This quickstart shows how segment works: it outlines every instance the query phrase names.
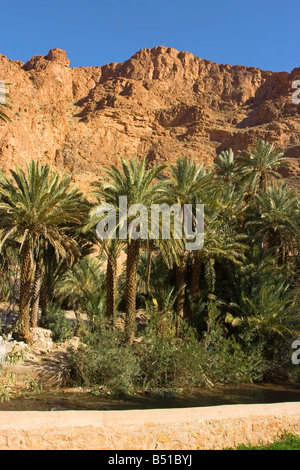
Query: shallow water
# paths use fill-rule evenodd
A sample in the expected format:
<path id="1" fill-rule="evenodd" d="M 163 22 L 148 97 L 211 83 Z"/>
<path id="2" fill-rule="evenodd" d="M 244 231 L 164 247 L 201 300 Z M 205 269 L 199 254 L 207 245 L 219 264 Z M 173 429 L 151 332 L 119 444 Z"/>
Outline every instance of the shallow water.
<path id="1" fill-rule="evenodd" d="M 258 385 L 248 385 L 246 386 L 223 387 L 212 390 L 198 389 L 184 391 L 177 393 L 171 392 L 145 393 L 132 396 L 124 396 L 115 398 L 104 396 L 95 396 L 87 392 L 69 389 L 63 390 L 63 389 L 31 394 L 24 397 L 0 403 L 0 411 L 40 411 L 73 410 L 118 410 L 141 409 L 168 408 L 203 407 L 230 404 L 252 404 L 294 402 L 300 401 L 300 386 Z"/>

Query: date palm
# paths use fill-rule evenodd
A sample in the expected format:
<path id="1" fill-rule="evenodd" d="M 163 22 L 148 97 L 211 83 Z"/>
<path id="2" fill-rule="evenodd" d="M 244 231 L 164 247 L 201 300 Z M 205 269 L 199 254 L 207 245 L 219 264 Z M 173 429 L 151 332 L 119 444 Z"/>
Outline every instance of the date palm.
<path id="1" fill-rule="evenodd" d="M 220 153 L 216 159 L 215 164 L 211 166 L 217 177 L 225 182 L 230 182 L 234 183 L 238 176 L 239 167 L 238 160 L 234 155 L 232 149 L 228 149 L 230 150 L 225 150 Z"/>
<path id="2" fill-rule="evenodd" d="M 2 221 L 1 245 L 11 238 L 20 239 L 21 268 L 20 281 L 19 312 L 18 325 L 20 336 L 26 341 L 30 341 L 29 326 L 29 314 L 32 297 L 32 287 L 34 267 L 33 262 L 35 253 L 39 250 L 40 244 L 53 246 L 54 254 L 57 258 L 67 258 L 78 254 L 80 250 L 77 241 L 68 233 L 70 227 L 79 226 L 86 214 L 86 207 L 82 200 L 82 194 L 74 187 L 70 186 L 70 179 L 66 176 L 60 177 L 59 172 L 51 173 L 50 165 L 41 165 L 33 161 L 26 165 L 26 172 L 16 165 L 15 170 L 10 170 L 11 176 L 3 175 L 0 181 L 0 214 Z"/>
<path id="3" fill-rule="evenodd" d="M 97 213 L 97 209 L 101 202 L 102 198 L 100 193 L 97 190 L 91 194 L 97 199 L 97 205 L 90 210 L 88 218 L 82 232 L 86 237 L 88 235 L 93 239 L 94 245 L 99 248 L 99 255 L 104 255 L 106 259 L 106 309 L 105 311 L 106 317 L 109 323 L 113 324 L 116 311 L 117 285 L 117 261 L 122 251 L 125 247 L 125 241 L 118 238 L 99 238 L 95 229 L 101 217 Z M 98 184 L 94 184 L 99 187 Z"/>
<path id="4" fill-rule="evenodd" d="M 92 327 L 94 327 L 97 318 L 101 312 L 105 294 L 103 264 L 101 258 L 96 257 L 86 256 L 77 262 L 60 277 L 55 287 L 55 294 L 60 301 L 68 300 L 72 302 L 72 307 L 78 322 L 80 317 L 79 313 L 80 309 L 87 314 L 91 322 Z"/>
<path id="5" fill-rule="evenodd" d="M 212 182 L 212 173 L 204 169 L 202 165 L 197 165 L 193 159 L 189 159 L 185 156 L 177 159 L 176 165 L 170 165 L 171 174 L 171 178 L 166 195 L 166 201 L 170 204 L 179 204 L 182 210 L 182 218 L 184 218 L 185 204 L 193 204 L 194 201 L 201 199 L 201 195 L 205 194 Z M 179 251 L 177 259 L 179 260 L 175 263 L 175 287 L 177 294 L 175 306 L 177 323 L 177 333 L 179 335 L 180 325 L 184 316 L 184 308 L 186 293 L 186 273 L 188 262 L 189 253 L 183 248 L 183 244 L 178 244 Z"/>
<path id="6" fill-rule="evenodd" d="M 194 324 L 198 314 L 203 311 L 199 308 L 201 304 L 201 298 L 214 293 L 217 286 L 216 281 L 218 273 L 222 271 L 227 276 L 243 261 L 245 253 L 248 249 L 247 236 L 243 228 L 244 222 L 244 211 L 246 207 L 243 200 L 243 193 L 236 190 L 236 186 L 230 182 L 220 185 L 219 178 L 214 178 L 204 192 L 197 195 L 193 203 L 202 203 L 204 206 L 204 243 L 201 249 L 193 251 L 190 256 L 190 269 L 187 287 L 188 297 L 187 310 L 190 322 Z"/>
<path id="7" fill-rule="evenodd" d="M 288 336 L 292 336 L 299 333 L 300 324 L 299 317 L 299 290 L 293 290 L 288 282 L 280 277 L 276 278 L 268 277 L 263 285 L 255 282 L 248 286 L 249 290 L 247 293 L 241 292 L 239 302 L 230 304 L 234 315 L 228 313 L 225 321 L 239 327 L 240 325 L 252 329 L 255 334 L 263 336 L 270 341 L 270 335 Z"/>
<path id="8" fill-rule="evenodd" d="M 282 263 L 286 263 L 290 256 L 298 254 L 300 238 L 300 206 L 299 199 L 293 192 L 289 190 L 286 184 L 282 183 L 277 187 L 269 187 L 264 191 L 260 191 L 256 194 L 255 199 L 256 211 L 254 211 L 252 219 L 248 221 L 247 225 L 255 230 L 255 238 L 261 241 L 263 250 L 272 250 Z"/>
<path id="9" fill-rule="evenodd" d="M 215 263 L 217 262 L 227 268 L 232 265 L 241 263 L 244 258 L 244 254 L 248 247 L 245 242 L 247 237 L 245 233 L 239 233 L 236 227 L 234 210 L 231 206 L 229 200 L 227 208 L 224 206 L 225 200 L 211 195 L 206 198 L 205 205 L 204 244 L 202 248 L 193 253 L 190 284 L 190 289 L 191 299 L 193 304 L 198 301 L 200 292 L 199 286 L 202 270 L 211 294 L 214 290 L 216 276 L 215 269 Z"/>
<path id="10" fill-rule="evenodd" d="M 30 321 L 33 328 L 37 327 L 38 323 L 38 317 L 40 297 L 40 293 L 42 284 L 42 266 L 41 259 L 40 255 L 37 255 L 35 262 L 35 269 L 33 285 L 32 293 L 31 308 L 31 316 Z"/>
<path id="11" fill-rule="evenodd" d="M 81 259 L 94 253 L 94 239 L 88 234 L 82 234 L 82 228 L 86 224 L 84 219 L 82 226 L 78 229 L 78 223 L 72 224 L 67 230 L 66 234 L 76 242 L 77 246 L 76 251 L 69 251 L 65 257 L 57 257 L 55 251 L 55 247 L 48 243 L 40 243 L 39 248 L 38 257 L 36 261 L 40 263 L 38 274 L 40 274 L 40 281 L 38 284 L 37 271 L 35 275 L 33 290 L 31 314 L 31 323 L 36 309 L 40 307 L 41 313 L 41 320 L 44 321 L 48 312 L 48 308 L 53 300 L 55 288 L 58 282 L 71 267 L 73 263 Z M 88 206 L 87 202 L 83 202 L 84 206 L 83 210 L 88 213 Z M 40 290 L 38 290 L 34 293 L 36 288 Z"/>
<path id="12" fill-rule="evenodd" d="M 274 144 L 271 144 L 261 139 L 257 141 L 256 146 L 248 151 L 243 151 L 237 160 L 241 166 L 239 172 L 241 179 L 249 193 L 255 193 L 260 189 L 265 190 L 268 186 L 276 184 L 281 177 L 280 173 L 277 171 L 281 168 L 289 166 L 288 165 L 287 161 L 283 154 L 282 150 L 274 148 Z"/>
<path id="13" fill-rule="evenodd" d="M 136 204 L 141 204 L 147 208 L 153 203 L 159 201 L 164 183 L 160 181 L 155 181 L 165 166 L 160 165 L 147 169 L 147 161 L 144 157 L 140 162 L 135 157 L 129 161 L 121 159 L 122 168 L 114 166 L 104 169 L 109 180 L 101 182 L 95 182 L 94 185 L 97 189 L 95 193 L 99 200 L 112 205 L 115 209 L 119 217 L 119 197 L 123 196 L 127 196 L 127 208 Z M 126 285 L 125 300 L 126 322 L 125 326 L 127 339 L 131 344 L 134 338 L 136 303 L 136 293 L 137 271 L 140 247 L 140 238 L 135 238 L 128 229 L 126 244 L 126 250 L 127 254 L 126 263 Z M 132 222 L 133 217 L 128 217 L 128 225 Z"/>

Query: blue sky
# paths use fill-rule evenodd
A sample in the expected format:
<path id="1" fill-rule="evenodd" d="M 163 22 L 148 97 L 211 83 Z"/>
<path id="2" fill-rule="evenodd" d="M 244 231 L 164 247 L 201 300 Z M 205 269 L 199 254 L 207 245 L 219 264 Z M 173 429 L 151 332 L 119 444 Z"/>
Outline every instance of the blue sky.
<path id="1" fill-rule="evenodd" d="M 280 71 L 289 71 L 300 65 L 300 0 L 104 0 L 5 0 L 1 1 L 0 52 L 10 59 L 26 61 L 34 55 L 47 54 L 50 49 L 56 47 L 66 50 L 72 67 L 102 65 L 111 62 L 121 62 L 127 59 L 140 49 L 163 45 L 190 52 L 199 57 L 221 63 L 238 64 L 258 67 L 265 70 Z"/>

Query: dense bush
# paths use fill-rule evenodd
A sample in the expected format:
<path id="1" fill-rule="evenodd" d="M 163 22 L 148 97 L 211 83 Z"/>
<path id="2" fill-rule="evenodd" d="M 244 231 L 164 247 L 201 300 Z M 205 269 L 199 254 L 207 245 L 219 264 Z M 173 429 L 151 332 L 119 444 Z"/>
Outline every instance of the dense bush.
<path id="1" fill-rule="evenodd" d="M 208 378 L 213 384 L 234 383 L 248 383 L 253 381 L 260 382 L 263 377 L 263 372 L 267 365 L 262 353 L 263 346 L 260 342 L 253 344 L 251 348 L 244 337 L 238 338 L 233 335 L 226 334 L 224 326 L 220 317 L 220 312 L 216 303 L 209 302 L 208 309 L 208 330 L 205 334 L 201 344 L 205 351 L 203 368 Z M 247 348 L 242 346 L 248 344 Z"/>
<path id="2" fill-rule="evenodd" d="M 262 346 L 258 344 L 255 348 L 243 351 L 241 344 L 233 337 L 227 336 L 219 318 L 220 312 L 215 303 L 210 302 L 208 306 L 209 330 L 199 342 L 196 330 L 183 324 L 179 338 L 174 335 L 175 324 L 173 316 L 169 314 L 162 315 L 154 308 L 147 311 L 148 323 L 145 329 L 131 348 L 124 340 L 122 332 L 117 329 L 91 333 L 85 337 L 79 349 L 71 353 L 71 361 L 72 375 L 75 382 L 88 386 L 95 385 L 104 386 L 111 391 L 128 393 L 140 389 L 162 389 L 191 388 L 200 386 L 211 387 L 215 385 L 249 383 L 254 381 L 258 382 L 262 380 L 264 371 L 268 366 L 262 354 Z"/>
<path id="3" fill-rule="evenodd" d="M 41 318 L 40 326 L 44 328 L 52 330 L 52 338 L 54 342 L 62 342 L 69 338 L 73 335 L 74 331 L 74 326 L 71 322 L 66 319 L 65 311 L 54 305 L 51 305 L 47 311 L 46 315 Z"/>
<path id="4" fill-rule="evenodd" d="M 139 364 L 136 356 L 131 348 L 122 341 L 122 335 L 120 331 L 116 330 L 114 331 L 105 329 L 96 333 L 91 333 L 85 337 L 84 342 L 76 351 L 70 351 L 70 362 L 74 381 L 87 386 L 104 386 L 109 390 L 118 393 L 126 392 L 129 393 L 133 391 L 140 372 Z"/>

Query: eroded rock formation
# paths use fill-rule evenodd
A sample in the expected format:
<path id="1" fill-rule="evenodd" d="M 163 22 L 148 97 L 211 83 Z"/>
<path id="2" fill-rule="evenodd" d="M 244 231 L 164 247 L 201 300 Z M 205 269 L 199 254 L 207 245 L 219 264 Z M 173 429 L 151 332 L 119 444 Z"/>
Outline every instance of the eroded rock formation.
<path id="1" fill-rule="evenodd" d="M 179 155 L 193 156 L 195 160 L 209 164 L 222 149 L 231 148 L 236 152 L 253 144 L 259 138 L 271 141 L 283 148 L 291 162 L 290 177 L 296 183 L 300 173 L 300 105 L 292 103 L 292 83 L 300 78 L 300 68 L 293 69 L 292 73 L 264 71 L 253 67 L 221 65 L 196 57 L 189 53 L 162 46 L 141 50 L 124 63 L 113 63 L 103 66 L 71 68 L 65 50 L 53 49 L 46 55 L 35 56 L 25 64 L 20 61 L 13 61 L 0 54 L 0 80 L 10 83 L 11 122 L 0 124 L 0 167 L 7 169 L 15 163 L 24 166 L 26 160 L 38 159 L 44 162 L 51 162 L 53 167 L 72 173 L 72 178 L 84 188 L 101 173 L 101 166 L 120 162 L 120 156 L 147 156 L 150 162 L 174 162 Z"/>

